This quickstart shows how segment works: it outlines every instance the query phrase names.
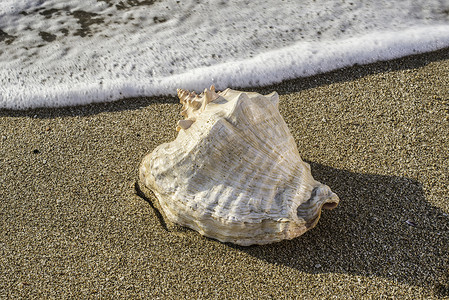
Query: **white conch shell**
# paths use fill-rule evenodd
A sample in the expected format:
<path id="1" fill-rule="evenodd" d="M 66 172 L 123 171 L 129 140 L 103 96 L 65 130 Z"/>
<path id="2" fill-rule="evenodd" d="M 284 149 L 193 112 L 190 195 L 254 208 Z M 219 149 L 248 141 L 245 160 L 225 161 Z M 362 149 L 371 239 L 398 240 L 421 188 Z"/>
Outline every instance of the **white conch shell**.
<path id="1" fill-rule="evenodd" d="M 228 89 L 217 94 L 212 87 L 199 96 L 184 90 L 177 90 L 183 106 L 183 115 L 186 119 L 178 123 L 179 134 L 173 142 L 162 144 L 144 158 L 139 169 L 140 184 L 154 192 L 166 217 L 171 221 L 191 228 L 206 236 L 225 242 L 230 242 L 241 245 L 265 244 L 298 237 L 317 224 L 322 208 L 331 209 L 337 206 L 339 199 L 327 186 L 313 179 L 310 170 L 310 166 L 301 159 L 294 140 L 278 109 L 279 96 L 276 92 L 264 96 L 257 93 L 242 92 Z"/>

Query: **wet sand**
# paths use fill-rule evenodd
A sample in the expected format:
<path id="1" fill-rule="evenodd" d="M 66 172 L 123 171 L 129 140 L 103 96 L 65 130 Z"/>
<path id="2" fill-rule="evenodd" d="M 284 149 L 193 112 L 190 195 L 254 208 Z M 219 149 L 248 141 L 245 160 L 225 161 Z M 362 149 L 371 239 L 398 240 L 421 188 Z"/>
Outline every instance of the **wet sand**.
<path id="1" fill-rule="evenodd" d="M 153 204 L 138 196 L 134 188 L 139 163 L 145 154 L 160 144 L 175 139 L 180 107 L 177 99 L 170 97 L 128 99 L 111 103 L 65 108 L 41 109 L 26 111 L 0 111 L 0 298 L 177 298 L 307 299 L 340 298 L 449 298 L 449 48 L 436 52 L 346 69 L 252 90 L 267 93 L 276 90 L 280 95 L 280 109 L 297 143 L 300 154 L 311 166 L 314 177 L 332 188 L 341 198 L 340 206 L 331 211 L 324 211 L 317 227 L 297 239 L 264 246 L 240 247 L 205 238 L 190 230 L 167 230 Z"/>

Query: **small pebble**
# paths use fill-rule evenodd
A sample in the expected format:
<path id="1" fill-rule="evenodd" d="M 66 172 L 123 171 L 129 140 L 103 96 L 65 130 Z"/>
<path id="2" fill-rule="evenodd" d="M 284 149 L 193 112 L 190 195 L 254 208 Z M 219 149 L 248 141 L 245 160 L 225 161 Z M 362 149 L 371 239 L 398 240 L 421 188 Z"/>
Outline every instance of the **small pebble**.
<path id="1" fill-rule="evenodd" d="M 416 227 L 417 226 L 414 222 L 410 220 L 406 220 L 406 223 L 411 226 Z"/>

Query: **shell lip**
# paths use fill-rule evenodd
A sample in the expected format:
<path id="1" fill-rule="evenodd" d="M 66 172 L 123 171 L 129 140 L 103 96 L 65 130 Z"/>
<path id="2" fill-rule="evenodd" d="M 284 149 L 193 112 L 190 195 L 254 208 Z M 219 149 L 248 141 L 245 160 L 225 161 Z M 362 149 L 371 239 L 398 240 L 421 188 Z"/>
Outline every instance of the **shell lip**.
<path id="1" fill-rule="evenodd" d="M 308 229 L 307 230 L 314 228 L 318 223 L 319 219 L 320 219 L 321 215 L 323 209 L 327 210 L 331 210 L 338 206 L 339 200 L 333 199 L 329 202 L 323 203 L 315 215 L 315 216 L 308 220 L 307 221 L 304 226 Z"/>
<path id="2" fill-rule="evenodd" d="M 305 221 L 304 225 L 308 230 L 316 226 L 321 215 L 323 209 L 327 210 L 331 210 L 338 206 L 340 200 L 338 196 L 329 189 L 328 185 L 320 184 L 313 189 L 310 196 L 308 200 L 297 207 L 295 219 L 297 218 L 303 222 Z"/>
<path id="3" fill-rule="evenodd" d="M 337 207 L 339 203 L 339 201 L 333 201 L 331 202 L 327 202 L 322 205 L 322 209 L 329 210 L 331 210 Z"/>
<path id="4" fill-rule="evenodd" d="M 314 228 L 318 222 L 321 216 L 321 210 L 319 210 L 319 212 L 311 219 L 307 221 L 304 225 L 305 226 L 307 230 Z"/>

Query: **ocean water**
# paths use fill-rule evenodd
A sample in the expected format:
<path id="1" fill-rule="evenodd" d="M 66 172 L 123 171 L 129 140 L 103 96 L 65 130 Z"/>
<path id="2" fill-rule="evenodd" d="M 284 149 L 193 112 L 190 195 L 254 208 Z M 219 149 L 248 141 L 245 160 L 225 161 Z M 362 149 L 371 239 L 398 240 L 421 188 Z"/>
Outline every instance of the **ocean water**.
<path id="1" fill-rule="evenodd" d="M 23 109 L 27 108 L 65 106 L 117 100 L 125 97 L 175 94 L 177 87 L 200 91 L 214 83 L 218 90 L 235 86 L 254 86 L 270 84 L 297 77 L 308 76 L 356 64 L 364 64 L 449 47 L 449 0 L 279 0 L 256 1 L 194 0 L 70 0 L 0 0 L 0 108 Z"/>

